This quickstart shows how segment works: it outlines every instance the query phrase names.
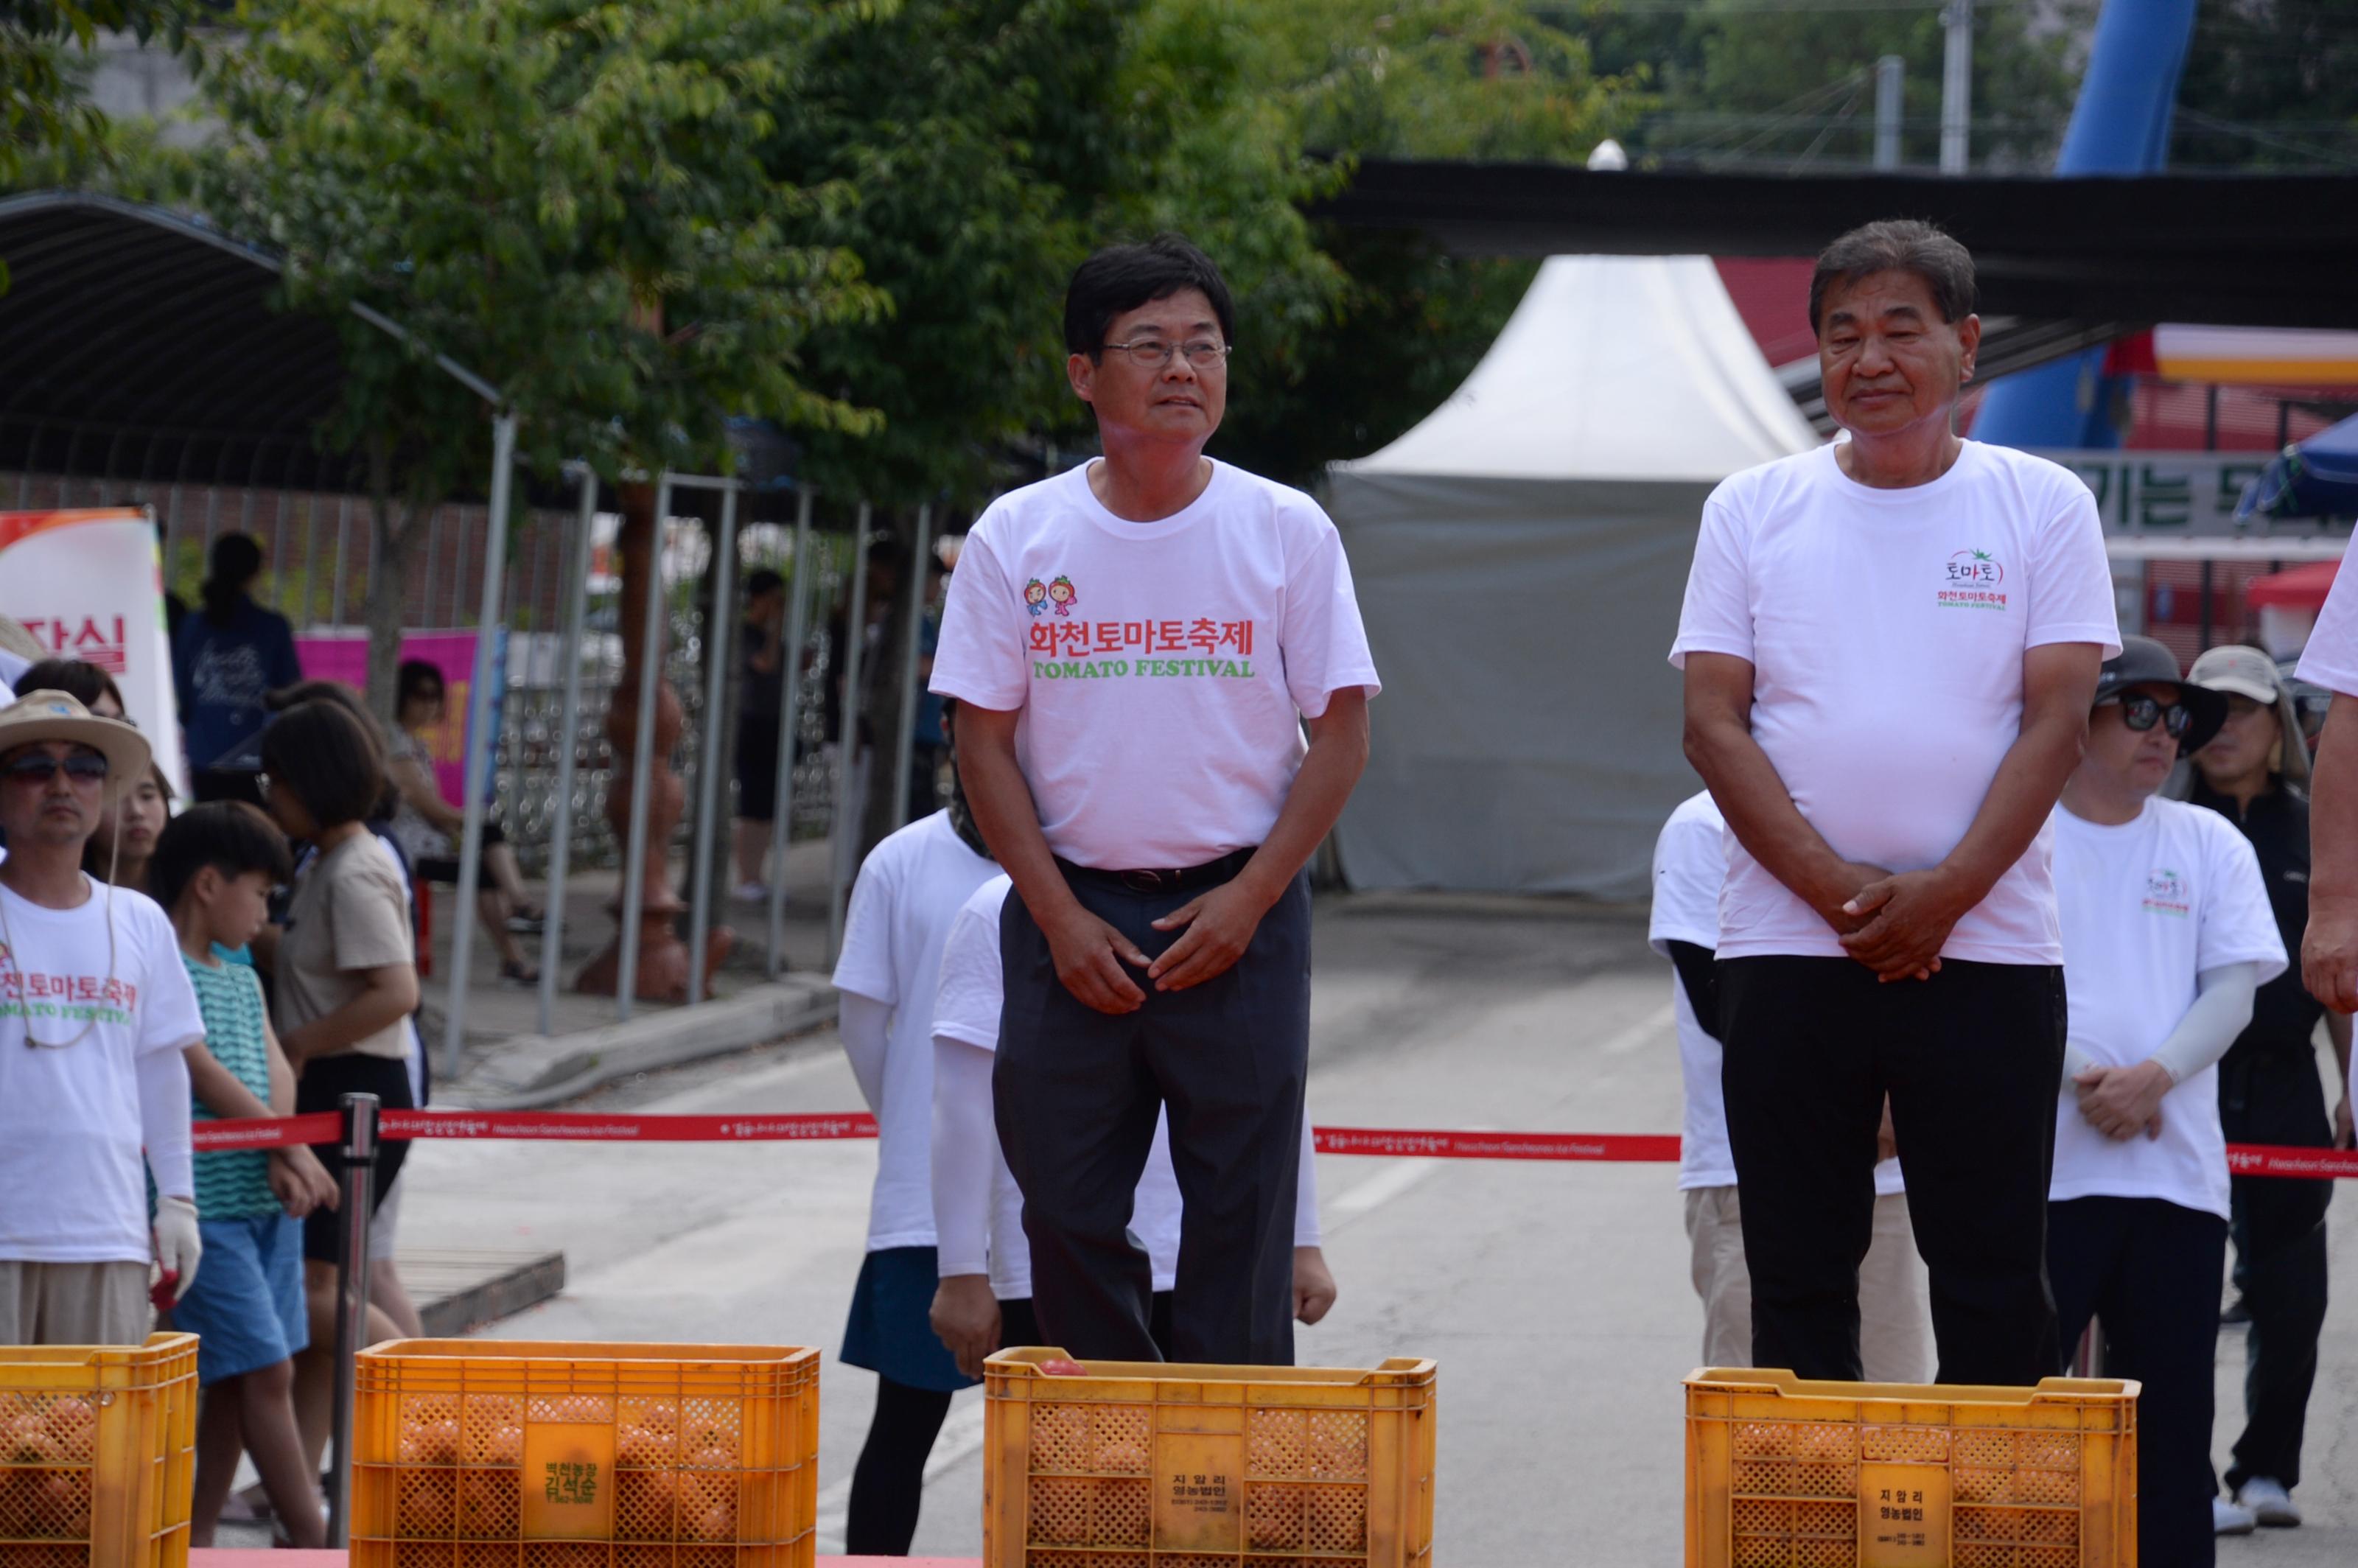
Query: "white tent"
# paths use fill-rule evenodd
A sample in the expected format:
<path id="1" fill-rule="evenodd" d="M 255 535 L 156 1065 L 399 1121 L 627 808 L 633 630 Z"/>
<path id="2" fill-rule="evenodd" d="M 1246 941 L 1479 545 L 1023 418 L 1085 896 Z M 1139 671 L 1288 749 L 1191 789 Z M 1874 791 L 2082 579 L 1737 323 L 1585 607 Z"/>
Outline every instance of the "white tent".
<path id="1" fill-rule="evenodd" d="M 1342 531 L 1386 693 L 1377 708 L 1374 755 L 1338 830 L 1345 873 L 1355 887 L 1573 892 L 1608 899 L 1645 896 L 1652 838 L 1671 806 L 1699 786 L 1680 752 L 1680 679 L 1666 663 L 1703 500 L 1725 475 L 1818 444 L 1755 344 L 1707 257 L 1562 256 L 1547 260 L 1500 337 L 1456 395 L 1381 452 L 1330 470 L 1327 504 Z"/>

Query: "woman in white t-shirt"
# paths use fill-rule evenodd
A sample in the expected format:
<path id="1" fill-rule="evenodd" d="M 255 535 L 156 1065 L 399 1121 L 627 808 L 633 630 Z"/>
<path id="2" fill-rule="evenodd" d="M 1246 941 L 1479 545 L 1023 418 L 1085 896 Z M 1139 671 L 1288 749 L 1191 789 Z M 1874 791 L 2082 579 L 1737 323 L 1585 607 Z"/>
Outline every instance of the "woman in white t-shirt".
<path id="1" fill-rule="evenodd" d="M 2075 1346 L 2093 1317 L 2108 1347 L 2105 1375 L 2139 1379 L 2138 1537 L 2143 1568 L 2206 1568 L 2213 1562 L 2213 1360 L 2231 1201 L 2215 1066 L 2250 1020 L 2256 987 L 2284 969 L 2287 958 L 2252 845 L 2217 812 L 2155 797 L 2180 756 L 2214 734 L 2226 709 L 2223 696 L 2182 683 L 2175 659 L 2158 642 L 2128 636 L 2122 654 L 2104 665 L 2085 751 L 2054 816 L 2053 867 L 2069 998 L 2069 1029 L 2048 1209 L 2048 1269 L 2064 1346 Z"/>

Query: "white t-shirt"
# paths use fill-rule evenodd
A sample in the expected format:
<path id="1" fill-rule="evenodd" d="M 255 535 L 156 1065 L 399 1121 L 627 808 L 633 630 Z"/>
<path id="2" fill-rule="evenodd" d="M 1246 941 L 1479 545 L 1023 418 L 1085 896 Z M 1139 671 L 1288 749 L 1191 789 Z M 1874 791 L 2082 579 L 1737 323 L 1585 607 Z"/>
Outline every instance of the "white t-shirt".
<path id="1" fill-rule="evenodd" d="M 2340 570 L 2300 656 L 2297 671 L 2299 678 L 2338 693 L 2358 696 L 2358 573 L 2346 569 Z"/>
<path id="2" fill-rule="evenodd" d="M 958 912 L 942 952 L 932 1032 L 936 1037 L 995 1054 L 1004 999 L 1000 917 L 1012 882 L 1001 874 L 984 883 Z M 1159 1114 L 1149 1158 L 1135 1192 L 1130 1229 L 1150 1255 L 1155 1292 L 1174 1289 L 1180 1238 L 1181 1199 L 1169 1150 L 1167 1115 Z M 1031 1260 L 1022 1223 L 1022 1198 L 994 1137 L 992 1163 L 994 1172 L 989 1244 L 989 1265 L 993 1294 L 999 1300 L 1028 1299 L 1032 1293 Z"/>
<path id="3" fill-rule="evenodd" d="M 874 1108 L 880 1129 L 879 1167 L 872 1194 L 868 1250 L 935 1244 L 929 1172 L 933 1062 L 930 1022 L 934 989 L 951 922 L 974 889 L 999 873 L 997 866 L 960 839 L 945 809 L 900 829 L 879 843 L 862 864 L 853 890 L 833 985 L 891 1008 L 882 1104 Z"/>
<path id="4" fill-rule="evenodd" d="M 1671 663 L 1694 651 L 1736 655 L 1755 666 L 1752 730 L 1800 810 L 1839 856 L 1899 871 L 1932 867 L 1965 835 L 2021 725 L 2023 654 L 2031 646 L 2071 642 L 2120 647 L 2111 581 L 2096 507 L 2083 482 L 2061 466 L 2017 450 L 1968 441 L 1950 471 L 1927 485 L 1889 491 L 1861 484 L 1842 473 L 1833 445 L 1759 466 L 1723 481 L 1706 503 Z M 2033 965 L 2061 961 L 2047 838 L 2045 832 L 1954 929 L 1942 953 L 1960 959 Z M 1844 957 L 1833 928 L 1736 844 L 1720 918 L 1723 958 L 1772 954 Z"/>
<path id="5" fill-rule="evenodd" d="M 137 1065 L 150 1053 L 176 1053 L 204 1039 L 202 1021 L 173 930 L 158 905 L 140 892 L 92 882 L 88 900 L 72 910 L 44 909 L 0 887 L 7 936 L 0 939 L 0 1260 L 49 1262 L 146 1261 L 152 1256 Z M 92 1017 L 97 1026 L 64 1049 L 29 1048 L 27 1038 L 28 1011 L 33 1036 L 47 1043 L 72 1039 Z M 114 935 L 111 973 L 107 921 L 111 903 Z"/>
<path id="6" fill-rule="evenodd" d="M 1322 715 L 1334 690 L 1379 687 L 1337 530 L 1308 495 L 1218 462 L 1205 492 L 1180 513 L 1151 524 L 1123 521 L 1097 501 L 1083 467 L 1000 497 L 968 534 L 948 591 L 931 690 L 996 711 L 1018 711 L 1016 751 L 1052 851 L 1077 865 L 1113 870 L 1194 867 L 1261 842 L 1276 821 L 1306 748 L 1299 719 Z"/>
<path id="7" fill-rule="evenodd" d="M 1648 939 L 1656 953 L 1668 958 L 1672 941 L 1716 950 L 1719 903 L 1727 871 L 1727 837 L 1724 816 L 1707 790 L 1679 805 L 1658 837 L 1653 865 L 1653 898 Z M 1694 1015 L 1684 985 L 1674 974 L 1671 984 L 1684 1094 L 1680 1190 L 1734 1185 L 1738 1182 L 1727 1134 L 1722 1081 L 1723 1044 Z M 1879 1196 L 1905 1191 L 1898 1160 L 1879 1161 L 1873 1173 Z"/>
<path id="8" fill-rule="evenodd" d="M 2116 827 L 2093 824 L 2059 806 L 2054 813 L 2054 863 L 2064 945 L 2070 1038 L 2102 1065 L 2131 1065 L 2145 1060 L 2167 1039 L 2197 998 L 2199 973 L 2223 966 L 2257 961 L 2262 984 L 2285 971 L 2287 957 L 2253 847 L 2226 817 L 2205 808 L 2154 798 L 2136 821 Z M 2162 1099 L 2160 1137 L 2114 1141 L 2096 1130 L 2079 1111 L 2072 1085 L 2061 1086 L 2050 1196 L 2056 1201 L 2095 1195 L 2154 1197 L 2228 1217 L 2230 1191 L 2214 1065 L 2178 1084 Z"/>

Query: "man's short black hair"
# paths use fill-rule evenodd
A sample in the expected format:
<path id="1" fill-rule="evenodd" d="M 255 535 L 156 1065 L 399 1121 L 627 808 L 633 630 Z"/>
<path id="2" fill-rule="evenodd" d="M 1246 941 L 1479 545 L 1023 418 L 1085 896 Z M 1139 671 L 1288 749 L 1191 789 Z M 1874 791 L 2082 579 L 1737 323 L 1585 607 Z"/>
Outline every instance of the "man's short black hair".
<path id="1" fill-rule="evenodd" d="M 1813 333 L 1822 330 L 1822 310 L 1828 289 L 1881 271 L 1903 271 L 1924 279 L 1944 320 L 1954 324 L 1975 311 L 1977 296 L 1974 264 L 1968 249 L 1936 225 L 1920 220 L 1883 220 L 1865 224 L 1836 238 L 1818 256 L 1809 288 L 1808 311 Z"/>
<path id="2" fill-rule="evenodd" d="M 783 591 L 786 581 L 782 574 L 773 568 L 762 568 L 749 573 L 745 581 L 745 594 L 750 599 L 756 599 L 773 592 Z"/>
<path id="3" fill-rule="evenodd" d="M 369 819 L 386 789 L 384 758 L 375 735 L 341 704 L 324 699 L 301 703 L 282 713 L 263 731 L 261 748 L 262 769 L 270 775 L 272 789 L 286 789 L 298 800 L 321 829 Z"/>
<path id="4" fill-rule="evenodd" d="M 159 836 L 146 871 L 151 896 L 169 913 L 199 871 L 211 866 L 231 879 L 254 871 L 265 874 L 274 884 L 284 883 L 292 877 L 292 861 L 285 837 L 263 812 L 244 802 L 221 801 L 196 805 L 171 820 Z"/>
<path id="5" fill-rule="evenodd" d="M 1064 333 L 1067 352 L 1099 360 L 1110 323 L 1122 314 L 1191 287 L 1202 291 L 1211 304 L 1224 342 L 1234 343 L 1234 306 L 1228 286 L 1212 260 L 1178 233 L 1164 232 L 1143 243 L 1117 244 L 1102 248 L 1079 265 L 1068 285 L 1064 311 Z"/>

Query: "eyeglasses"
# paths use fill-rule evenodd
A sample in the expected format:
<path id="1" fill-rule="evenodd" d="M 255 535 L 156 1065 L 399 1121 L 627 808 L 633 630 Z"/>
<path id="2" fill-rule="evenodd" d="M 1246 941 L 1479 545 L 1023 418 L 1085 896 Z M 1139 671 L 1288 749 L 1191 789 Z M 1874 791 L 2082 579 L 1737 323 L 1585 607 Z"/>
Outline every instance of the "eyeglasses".
<path id="1" fill-rule="evenodd" d="M 95 752 L 79 749 L 61 758 L 47 752 L 27 752 L 0 767 L 0 775 L 13 782 L 46 785 L 62 770 L 70 781 L 81 784 L 103 783 L 110 773 L 105 756 Z"/>
<path id="2" fill-rule="evenodd" d="M 1199 371 L 1208 370 L 1224 362 L 1232 351 L 1232 346 L 1209 340 L 1192 340 L 1177 346 L 1155 338 L 1103 345 L 1106 351 L 1123 351 L 1135 365 L 1152 371 L 1160 370 L 1169 364 L 1174 353 L 1184 354 L 1190 365 Z"/>
<path id="3" fill-rule="evenodd" d="M 2192 712 L 2181 703 L 2162 704 L 2158 699 L 2141 695 L 2112 696 L 2102 699 L 2095 706 L 2118 705 L 2121 708 L 2125 728 L 2136 732 L 2149 731 L 2158 722 L 2162 724 L 2169 736 L 2181 739 L 2191 726 Z"/>

